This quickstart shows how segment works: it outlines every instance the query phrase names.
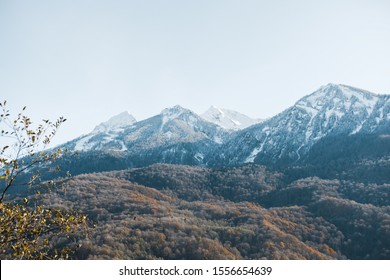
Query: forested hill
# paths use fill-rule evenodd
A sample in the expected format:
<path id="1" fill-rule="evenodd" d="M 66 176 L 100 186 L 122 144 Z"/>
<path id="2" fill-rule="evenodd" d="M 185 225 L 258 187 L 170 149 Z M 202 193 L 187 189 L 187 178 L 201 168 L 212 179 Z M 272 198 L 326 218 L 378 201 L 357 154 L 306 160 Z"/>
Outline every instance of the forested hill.
<path id="1" fill-rule="evenodd" d="M 65 190 L 58 190 L 46 195 L 51 205 L 76 209 L 88 215 L 90 226 L 87 237 L 75 237 L 80 246 L 76 257 L 82 259 L 357 259 L 390 259 L 390 184 L 367 184 L 344 180 L 325 180 L 314 176 L 287 183 L 285 174 L 272 171 L 262 166 L 253 165 L 221 169 L 163 164 L 157 164 L 150 167 L 75 176 Z M 50 241 L 59 246 L 64 245 L 61 239 L 54 238 Z"/>

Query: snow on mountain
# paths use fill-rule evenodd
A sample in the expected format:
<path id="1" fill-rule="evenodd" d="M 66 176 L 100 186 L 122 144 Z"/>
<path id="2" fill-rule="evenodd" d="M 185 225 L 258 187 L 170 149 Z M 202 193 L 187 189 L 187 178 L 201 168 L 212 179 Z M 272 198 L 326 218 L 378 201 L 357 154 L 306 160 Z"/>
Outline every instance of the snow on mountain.
<path id="1" fill-rule="evenodd" d="M 176 105 L 176 106 L 169 108 L 164 109 L 160 114 L 162 121 L 161 127 L 160 128 L 160 132 L 166 124 L 176 119 L 180 119 L 185 120 L 182 118 L 187 118 L 188 120 L 188 124 L 193 124 L 196 118 L 195 116 L 196 114 L 190 110 L 184 108 L 179 105 Z"/>
<path id="2" fill-rule="evenodd" d="M 143 165 L 159 162 L 204 165 L 228 165 L 248 163 L 274 164 L 279 163 L 295 163 L 307 158 L 311 148 L 323 138 L 343 135 L 348 136 L 367 134 L 390 135 L 390 95 L 378 95 L 367 91 L 344 85 L 328 84 L 299 100 L 291 107 L 277 115 L 260 123 L 242 114 L 229 110 L 212 107 L 200 116 L 192 111 L 177 105 L 163 110 L 160 114 L 138 122 L 127 112 L 122 113 L 97 126 L 91 133 L 69 142 L 63 145 L 71 150 L 92 153 L 96 152 L 111 153 L 126 158 L 126 164 Z"/>
<path id="3" fill-rule="evenodd" d="M 97 133 L 113 131 L 122 129 L 126 127 L 130 126 L 136 122 L 136 119 L 126 111 L 125 111 L 111 118 L 107 121 L 102 123 L 95 127 L 95 128 L 92 133 Z"/>
<path id="4" fill-rule="evenodd" d="M 178 105 L 171 108 L 164 109 L 160 114 L 144 120 L 137 122 L 126 112 L 114 117 L 98 126 L 89 134 L 67 143 L 67 147 L 76 151 L 91 152 L 95 151 L 106 152 L 123 152 L 128 156 L 137 158 L 137 161 L 150 162 L 148 161 L 194 164 L 202 164 L 203 160 L 208 152 L 213 149 L 215 145 L 220 145 L 229 134 L 229 132 L 218 126 L 205 120 L 192 111 Z"/>
<path id="5" fill-rule="evenodd" d="M 111 118 L 107 121 L 100 124 L 90 133 L 66 144 L 68 147 L 76 151 L 95 151 L 97 150 L 122 152 L 132 150 L 154 149 L 154 148 L 182 143 L 193 143 L 201 141 L 210 141 L 211 145 L 221 145 L 230 134 L 228 130 L 234 130 L 251 125 L 257 121 L 239 113 L 225 109 L 221 110 L 223 117 L 219 124 L 214 122 L 201 117 L 192 111 L 177 105 L 170 108 L 164 109 L 160 114 L 142 121 L 138 122 L 128 112 L 124 112 Z M 205 156 L 205 152 L 201 152 L 195 157 L 202 160 Z M 211 117 L 213 113 L 209 110 L 207 115 Z M 211 107 L 215 110 L 220 110 L 213 107 Z"/>
<path id="6" fill-rule="evenodd" d="M 260 120 L 253 119 L 245 115 L 238 112 L 232 110 L 222 109 L 218 108 L 212 105 L 208 110 L 201 115 L 201 117 L 208 121 L 216 124 L 225 129 L 232 130 L 240 130 L 260 122 L 262 121 Z"/>
<path id="7" fill-rule="evenodd" d="M 126 111 L 114 116 L 107 121 L 100 124 L 90 133 L 75 140 L 70 142 L 73 146 L 73 150 L 78 151 L 85 151 L 96 150 L 100 149 L 104 147 L 111 150 L 118 151 L 123 151 L 127 150 L 126 146 L 122 140 L 118 140 L 118 136 L 127 128 L 131 126 L 136 123 L 136 119 Z"/>
<path id="8" fill-rule="evenodd" d="M 295 107 L 305 110 L 311 116 L 306 134 L 306 138 L 309 138 L 313 136 L 314 128 L 317 122 L 321 121 L 323 127 L 330 129 L 336 126 L 345 117 L 351 116 L 349 127 L 354 129 L 348 132 L 352 134 L 359 132 L 362 128 L 365 121 L 369 119 L 379 99 L 379 95 L 355 88 L 349 86 L 329 84 L 322 87 L 313 94 L 303 98 L 296 103 Z M 313 137 L 319 138 L 328 130 L 318 130 L 318 134 Z"/>
<path id="9" fill-rule="evenodd" d="M 149 147 L 153 146 L 154 147 L 164 145 L 171 145 L 177 143 L 191 143 L 207 139 L 208 140 L 220 144 L 222 140 L 228 133 L 223 129 L 212 123 L 206 121 L 192 111 L 177 105 L 173 107 L 164 109 L 160 114 L 156 116 L 139 123 L 135 128 L 140 127 L 141 130 L 147 127 L 150 132 L 149 138 L 147 142 Z"/>
<path id="10" fill-rule="evenodd" d="M 328 84 L 311 94 L 302 98 L 291 107 L 272 118 L 239 132 L 237 136 L 226 143 L 215 152 L 209 163 L 223 162 L 227 164 L 237 164 L 255 162 L 267 163 L 284 162 L 296 162 L 306 155 L 312 146 L 324 137 L 339 135 L 353 135 L 357 133 L 372 133 L 376 131 L 389 131 L 390 95 L 378 95 L 367 91 L 344 85 Z"/>

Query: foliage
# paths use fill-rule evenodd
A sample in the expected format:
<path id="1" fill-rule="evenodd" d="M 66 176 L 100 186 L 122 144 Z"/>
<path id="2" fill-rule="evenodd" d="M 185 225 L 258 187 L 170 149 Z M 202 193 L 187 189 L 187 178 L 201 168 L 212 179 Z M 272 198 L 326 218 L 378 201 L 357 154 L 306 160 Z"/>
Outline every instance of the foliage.
<path id="1" fill-rule="evenodd" d="M 55 259 L 59 258 L 66 259 L 74 252 L 69 248 L 55 249 L 50 246 L 49 239 L 50 234 L 55 233 L 63 233 L 68 234 L 75 230 L 79 224 L 84 222 L 85 217 L 80 215 L 62 211 L 58 209 L 48 209 L 41 205 L 32 209 L 27 206 L 27 199 L 24 199 L 26 205 L 20 204 L 0 203 L 0 251 L 2 256 L 10 256 L 16 259 Z"/>
<path id="2" fill-rule="evenodd" d="M 203 200 L 188 201 L 174 197 L 171 192 L 134 184 L 122 179 L 115 178 L 115 171 L 108 174 L 86 174 L 73 177 L 66 192 L 60 191 L 50 197 L 50 202 L 55 205 L 78 208 L 87 214 L 94 227 L 90 228 L 88 237 L 80 241 L 81 246 L 76 255 L 81 259 L 328 259 L 345 258 L 338 250 L 343 238 L 337 228 L 323 219 L 313 216 L 302 207 L 267 209 L 256 203 L 244 202 L 233 202 L 217 196 L 209 196 Z"/>
<path id="3" fill-rule="evenodd" d="M 327 180 L 316 177 L 309 177 L 286 184 L 282 174 L 273 172 L 261 166 L 247 166 L 219 169 L 162 164 L 157 164 L 149 167 L 76 176 L 70 183 L 73 187 L 65 194 L 59 193 L 53 203 L 60 205 L 71 205 L 85 211 L 97 226 L 82 247 L 83 255 L 79 258 L 168 258 L 173 259 L 224 258 L 220 252 L 226 249 L 236 258 L 253 259 L 319 259 L 323 258 L 374 259 L 390 259 L 389 212 L 389 185 L 365 184 L 351 181 Z M 215 240 L 214 246 L 205 248 L 205 243 L 196 240 Z M 153 239 L 162 234 L 166 237 L 161 241 Z M 169 254 L 162 254 L 164 248 Z M 130 250 L 130 244 L 136 249 Z"/>
<path id="4" fill-rule="evenodd" d="M 0 106 L 2 110 L 0 117 L 2 148 L 0 148 L 0 181 L 2 185 L 0 199 L 0 258 L 31 259 L 49 259 L 68 258 L 73 251 L 71 248 L 54 249 L 48 240 L 53 234 L 66 235 L 76 231 L 80 225 L 85 224 L 86 217 L 71 211 L 48 207 L 40 194 L 42 185 L 52 189 L 58 185 L 65 186 L 66 180 L 61 180 L 42 182 L 41 177 L 41 170 L 47 167 L 52 168 L 52 163 L 64 153 L 61 149 L 50 151 L 42 151 L 50 142 L 55 135 L 57 130 L 66 120 L 62 116 L 55 123 L 45 120 L 35 128 L 32 121 L 24 112 L 26 107 L 19 113 L 15 119 L 11 119 L 10 113 L 6 106 L 6 100 Z M 28 187 L 37 191 L 34 200 L 30 202 L 31 198 L 16 199 L 16 197 L 6 200 L 6 195 L 18 187 Z"/>

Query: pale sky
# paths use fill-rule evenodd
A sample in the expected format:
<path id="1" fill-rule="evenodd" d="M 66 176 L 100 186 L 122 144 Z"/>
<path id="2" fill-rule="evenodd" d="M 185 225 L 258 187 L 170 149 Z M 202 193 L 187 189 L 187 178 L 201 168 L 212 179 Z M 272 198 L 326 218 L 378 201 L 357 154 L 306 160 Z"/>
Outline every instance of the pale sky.
<path id="1" fill-rule="evenodd" d="M 68 120 L 61 129 L 54 143 L 61 143 L 91 131 L 96 125 L 121 112 L 127 111 L 139 120 L 155 115 L 165 108 L 179 104 L 198 113 L 205 111 L 210 105 L 235 110 L 256 118 L 271 117 L 292 105 L 300 98 L 328 83 L 342 83 L 378 93 L 390 93 L 390 1 L 382 0 L 273 1 L 185 0 L 157 1 L 69 0 L 65 1 L 45 0 L 0 0 L 0 99 L 6 99 L 15 113 L 27 104 L 29 116 L 36 120 L 65 116 Z"/>

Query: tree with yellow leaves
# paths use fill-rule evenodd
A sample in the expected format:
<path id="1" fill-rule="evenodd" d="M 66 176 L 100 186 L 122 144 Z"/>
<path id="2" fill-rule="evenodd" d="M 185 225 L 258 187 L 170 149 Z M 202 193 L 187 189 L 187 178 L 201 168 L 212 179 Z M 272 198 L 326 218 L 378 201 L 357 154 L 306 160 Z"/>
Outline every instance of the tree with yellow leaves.
<path id="1" fill-rule="evenodd" d="M 55 135 L 58 129 L 66 120 L 62 116 L 54 123 L 48 120 L 44 120 L 37 127 L 25 113 L 25 106 L 16 118 L 12 119 L 5 101 L 0 104 L 0 135 L 1 139 L 0 146 L 0 259 L 65 259 L 70 257 L 75 250 L 69 247 L 55 249 L 49 239 L 54 235 L 63 235 L 69 238 L 69 234 L 77 230 L 86 223 L 86 217 L 75 212 L 48 207 L 40 194 L 43 186 L 53 189 L 59 185 L 64 185 L 67 180 L 52 180 L 44 182 L 41 178 L 41 168 L 53 165 L 55 160 L 65 152 L 61 149 L 51 150 L 44 150 Z M 35 195 L 31 195 L 24 198 L 8 194 L 16 187 L 28 188 L 35 191 Z"/>

